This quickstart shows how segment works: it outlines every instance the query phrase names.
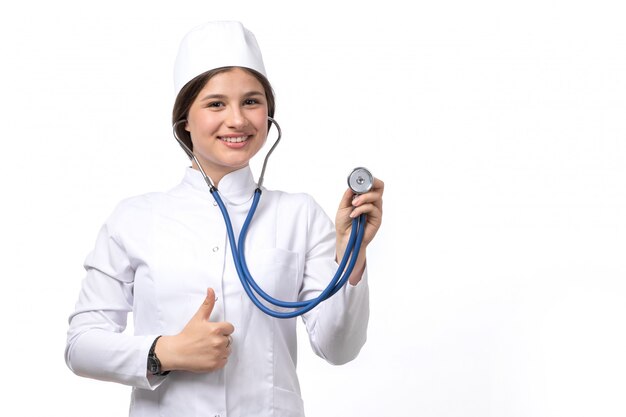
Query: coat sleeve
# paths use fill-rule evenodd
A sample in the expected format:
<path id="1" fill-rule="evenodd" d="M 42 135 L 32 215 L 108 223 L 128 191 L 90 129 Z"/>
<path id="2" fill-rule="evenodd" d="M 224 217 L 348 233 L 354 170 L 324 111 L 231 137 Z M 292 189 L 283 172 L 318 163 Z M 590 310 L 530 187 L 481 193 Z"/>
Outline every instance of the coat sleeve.
<path id="1" fill-rule="evenodd" d="M 147 375 L 147 356 L 152 343 L 158 335 L 149 335 L 135 336 L 123 333 L 126 327 L 128 313 L 132 311 L 133 299 L 134 270 L 122 243 L 116 234 L 123 211 L 119 206 L 99 231 L 94 250 L 87 256 L 84 265 L 86 272 L 75 309 L 69 318 L 69 327 L 65 352 L 65 359 L 69 368 L 78 375 L 100 380 L 111 381 L 140 388 L 154 389 L 163 381 L 163 377 Z"/>
<path id="2" fill-rule="evenodd" d="M 366 340 L 369 315 L 369 290 L 366 269 L 359 284 L 353 286 L 348 282 L 333 296 L 302 316 L 308 332 L 311 345 L 315 353 L 330 363 L 337 365 L 344 364 L 356 358 Z M 307 248 L 306 252 L 303 283 L 299 296 L 299 300 L 308 300 L 320 294 L 326 287 L 338 268 L 335 258 L 335 230 L 332 222 L 317 203 L 311 200 L 308 212 Z"/>

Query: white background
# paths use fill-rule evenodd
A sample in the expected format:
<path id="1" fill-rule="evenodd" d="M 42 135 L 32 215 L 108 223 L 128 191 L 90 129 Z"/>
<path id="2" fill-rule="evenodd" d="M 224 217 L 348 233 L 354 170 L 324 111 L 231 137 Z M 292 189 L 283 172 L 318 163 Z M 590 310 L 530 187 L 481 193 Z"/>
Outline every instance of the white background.
<path id="1" fill-rule="evenodd" d="M 305 337 L 300 339 L 299 373 L 308 416 L 426 416 L 430 417 L 619 416 L 626 415 L 626 220 L 626 27 L 619 1 L 528 0 L 519 2 L 476 0 L 341 2 L 204 1 L 13 2 L 0 12 L 2 148 L 0 152 L 2 269 L 2 407 L 13 415 L 116 416 L 127 415 L 129 388 L 73 376 L 63 361 L 67 320 L 79 292 L 83 259 L 92 247 L 99 227 L 120 199 L 145 192 L 166 190 L 178 183 L 188 162 L 171 135 L 170 114 L 173 101 L 172 66 L 180 38 L 192 27 L 212 19 L 239 19 L 257 35 L 278 100 L 277 117 L 285 137 L 272 158 L 265 181 L 268 188 L 310 192 L 332 217 L 351 168 L 363 164 L 386 182 L 384 225 L 369 251 L 371 310 L 369 340 L 358 359 L 343 367 L 332 367 L 312 355 Z"/>

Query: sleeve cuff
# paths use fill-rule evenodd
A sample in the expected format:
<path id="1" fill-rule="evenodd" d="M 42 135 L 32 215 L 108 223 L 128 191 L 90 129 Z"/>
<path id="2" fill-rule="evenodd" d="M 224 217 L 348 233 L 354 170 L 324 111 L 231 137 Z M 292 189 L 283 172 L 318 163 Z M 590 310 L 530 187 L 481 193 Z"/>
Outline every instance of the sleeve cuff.
<path id="1" fill-rule="evenodd" d="M 139 350 L 143 353 L 144 363 L 144 367 L 145 377 L 143 386 L 139 388 L 147 389 L 152 391 L 159 387 L 164 381 L 167 377 L 167 375 L 154 375 L 148 372 L 147 364 L 149 352 L 153 342 L 159 335 L 154 335 L 146 336 L 142 344 L 142 348 Z"/>

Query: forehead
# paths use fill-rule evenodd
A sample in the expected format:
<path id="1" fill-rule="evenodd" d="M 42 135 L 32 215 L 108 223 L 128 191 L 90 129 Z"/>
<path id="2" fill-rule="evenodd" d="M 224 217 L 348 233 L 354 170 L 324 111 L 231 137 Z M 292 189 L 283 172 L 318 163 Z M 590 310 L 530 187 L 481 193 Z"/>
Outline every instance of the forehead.
<path id="1" fill-rule="evenodd" d="M 225 94 L 231 93 L 232 94 L 245 94 L 251 91 L 256 91 L 264 93 L 264 88 L 260 81 L 252 74 L 248 71 L 244 69 L 236 67 L 219 73 L 210 78 L 201 90 L 201 94 L 206 92 Z"/>

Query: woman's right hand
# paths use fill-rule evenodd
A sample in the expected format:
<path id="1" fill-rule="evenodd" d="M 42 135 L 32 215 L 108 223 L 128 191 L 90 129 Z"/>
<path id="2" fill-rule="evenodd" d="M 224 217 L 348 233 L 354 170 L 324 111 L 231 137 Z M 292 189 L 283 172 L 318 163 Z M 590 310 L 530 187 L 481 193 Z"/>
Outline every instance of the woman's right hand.
<path id="1" fill-rule="evenodd" d="M 194 372 L 210 372 L 223 368 L 226 364 L 232 348 L 230 346 L 232 339 L 230 335 L 234 332 L 234 326 L 227 322 L 213 322 L 209 321 L 215 302 L 215 293 L 213 289 L 208 288 L 206 299 L 181 332 L 174 336 L 163 336 L 158 339 L 155 352 L 161 363 L 161 371 L 180 370 Z"/>

